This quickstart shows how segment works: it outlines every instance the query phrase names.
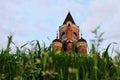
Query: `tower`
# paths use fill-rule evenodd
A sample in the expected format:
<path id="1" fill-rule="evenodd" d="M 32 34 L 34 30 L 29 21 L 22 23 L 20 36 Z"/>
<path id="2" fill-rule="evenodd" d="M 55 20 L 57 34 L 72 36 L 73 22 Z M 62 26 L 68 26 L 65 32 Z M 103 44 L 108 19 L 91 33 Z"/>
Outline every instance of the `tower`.
<path id="1" fill-rule="evenodd" d="M 78 38 L 79 40 L 79 26 L 76 25 L 70 13 L 70 11 L 65 19 L 65 21 L 64 21 L 62 26 L 59 27 L 59 37 L 62 42 L 70 42 L 74 43 L 77 42 Z"/>
<path id="2" fill-rule="evenodd" d="M 67 52 L 69 53 L 73 50 L 76 45 L 77 47 L 77 49 L 81 49 L 76 51 L 78 51 L 83 52 L 80 50 L 84 50 L 79 48 L 81 48 L 81 46 L 77 46 L 77 45 L 81 45 L 81 43 L 82 45 L 81 40 L 83 40 L 82 36 L 80 40 L 79 37 L 80 37 L 79 34 L 79 26 L 76 25 L 74 21 L 72 16 L 71 15 L 69 11 L 62 25 L 60 26 L 59 27 L 59 38 L 56 40 L 57 39 L 53 40 L 53 43 L 55 43 L 55 41 L 60 42 L 62 45 L 62 49 Z M 86 48 L 83 48 L 87 50 L 87 46 L 83 46 Z M 86 53 L 88 52 L 84 51 L 85 54 L 88 54 Z M 86 39 L 84 43 L 86 43 L 87 45 Z M 56 43 L 57 45 L 59 44 L 57 43 Z M 56 47 L 52 48 L 55 49 L 55 48 Z"/>

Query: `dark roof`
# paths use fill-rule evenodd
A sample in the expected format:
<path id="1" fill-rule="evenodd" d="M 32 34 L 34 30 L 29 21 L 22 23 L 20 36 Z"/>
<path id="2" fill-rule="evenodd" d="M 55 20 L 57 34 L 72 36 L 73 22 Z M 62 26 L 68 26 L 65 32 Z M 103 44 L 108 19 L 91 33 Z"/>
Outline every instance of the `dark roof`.
<path id="1" fill-rule="evenodd" d="M 63 23 L 64 24 L 66 24 L 67 21 L 71 21 L 74 25 L 75 23 L 69 11 Z"/>
<path id="2" fill-rule="evenodd" d="M 88 42 L 86 40 L 81 37 L 82 38 L 77 41 L 79 42 Z"/>
<path id="3" fill-rule="evenodd" d="M 54 39 L 53 42 L 61 42 L 61 40 L 59 39 Z"/>

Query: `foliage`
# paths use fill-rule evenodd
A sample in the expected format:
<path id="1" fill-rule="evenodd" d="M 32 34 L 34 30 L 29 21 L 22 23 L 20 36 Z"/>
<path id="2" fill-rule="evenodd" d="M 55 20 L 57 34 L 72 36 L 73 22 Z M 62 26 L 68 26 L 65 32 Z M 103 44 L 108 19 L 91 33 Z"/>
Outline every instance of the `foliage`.
<path id="1" fill-rule="evenodd" d="M 99 33 L 100 25 L 98 27 L 93 30 L 92 29 L 92 33 L 96 36 L 93 37 L 95 38 L 91 40 L 92 44 L 94 44 L 96 51 L 98 52 L 101 44 L 104 40 L 103 36 L 104 34 L 104 32 Z"/>
<path id="2" fill-rule="evenodd" d="M 10 45 L 13 44 L 12 40 L 12 36 L 8 37 L 8 44 L 6 48 L 7 49 L 2 49 L 0 52 L 0 80 L 119 80 L 120 78 L 120 64 L 111 58 L 108 54 L 108 49 L 110 45 L 108 45 L 107 49 L 104 51 L 102 56 L 100 56 L 98 52 L 95 51 L 95 49 L 94 44 L 91 51 L 89 55 L 84 55 L 79 53 L 75 53 L 74 51 L 70 54 L 65 54 L 67 53 L 63 51 L 61 52 L 54 52 L 51 50 L 51 46 L 49 47 L 41 47 L 39 43 L 39 41 L 33 41 L 22 46 L 20 48 L 16 46 L 16 52 L 14 53 L 11 52 L 11 48 Z M 26 48 L 27 45 L 31 44 L 31 48 Z M 118 60 L 120 60 L 120 57 L 117 57 Z"/>

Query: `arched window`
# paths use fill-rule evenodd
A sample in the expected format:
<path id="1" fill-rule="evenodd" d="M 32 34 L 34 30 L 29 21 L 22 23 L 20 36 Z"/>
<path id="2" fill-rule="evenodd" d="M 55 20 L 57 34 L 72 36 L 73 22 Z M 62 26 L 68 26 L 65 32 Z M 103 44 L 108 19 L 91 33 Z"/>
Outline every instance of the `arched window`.
<path id="1" fill-rule="evenodd" d="M 72 38 L 77 39 L 77 35 L 74 31 L 73 36 L 74 37 Z"/>
<path id="2" fill-rule="evenodd" d="M 66 34 L 64 32 L 62 35 L 62 39 L 63 41 L 66 37 Z"/>

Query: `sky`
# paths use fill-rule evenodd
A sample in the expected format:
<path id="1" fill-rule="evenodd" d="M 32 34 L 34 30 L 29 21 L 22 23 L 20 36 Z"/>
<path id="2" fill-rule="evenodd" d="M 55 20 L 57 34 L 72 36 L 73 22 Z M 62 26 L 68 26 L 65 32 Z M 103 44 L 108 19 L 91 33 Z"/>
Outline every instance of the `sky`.
<path id="1" fill-rule="evenodd" d="M 71 14 L 76 24 L 76 25 L 80 26 L 80 31 L 83 35 L 83 37 L 87 40 L 89 48 L 91 44 L 90 41 L 95 36 L 90 32 L 98 26 L 101 25 L 100 30 L 100 32 L 105 32 L 104 36 L 105 40 L 102 44 L 103 46 L 102 45 L 103 48 L 107 47 L 108 44 L 112 42 L 116 42 L 119 44 L 113 45 L 112 44 L 112 49 L 113 47 L 117 50 L 120 50 L 120 24 L 120 4 L 119 6 L 120 0 L 0 0 L 0 48 L 2 48 L 6 47 L 7 41 L 7 36 L 12 35 L 13 35 L 13 41 L 16 45 L 20 46 L 26 43 L 27 42 L 34 40 L 36 40 L 40 41 L 41 45 L 44 41 L 48 46 L 52 41 L 52 40 L 56 38 L 56 33 L 61 25 L 62 25 L 69 11 L 70 11 Z"/>

